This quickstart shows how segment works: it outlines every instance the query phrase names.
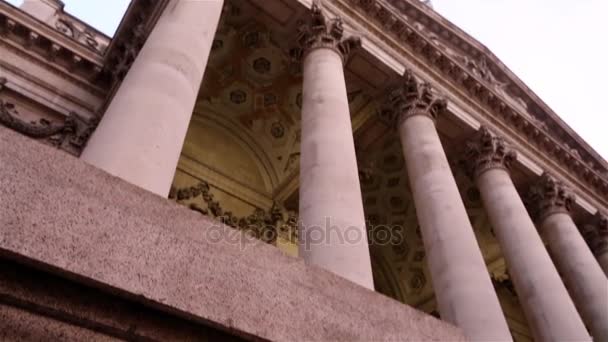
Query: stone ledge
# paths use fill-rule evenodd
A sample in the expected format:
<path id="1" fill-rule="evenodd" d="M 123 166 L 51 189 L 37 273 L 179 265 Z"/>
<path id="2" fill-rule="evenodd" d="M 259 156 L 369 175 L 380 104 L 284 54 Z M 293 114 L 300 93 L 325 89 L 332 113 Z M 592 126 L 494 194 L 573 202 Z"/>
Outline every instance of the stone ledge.
<path id="1" fill-rule="evenodd" d="M 301 260 L 283 255 L 277 248 L 241 238 L 239 243 L 231 243 L 225 239 L 215 242 L 210 237 L 220 234 L 225 237 L 234 231 L 183 207 L 124 182 L 77 159 L 0 127 L 0 255 L 149 306 L 186 320 L 206 324 L 243 337 L 273 340 L 440 340 L 461 341 L 465 339 L 459 329 L 382 295 L 365 289 L 330 273 L 304 264 Z"/>

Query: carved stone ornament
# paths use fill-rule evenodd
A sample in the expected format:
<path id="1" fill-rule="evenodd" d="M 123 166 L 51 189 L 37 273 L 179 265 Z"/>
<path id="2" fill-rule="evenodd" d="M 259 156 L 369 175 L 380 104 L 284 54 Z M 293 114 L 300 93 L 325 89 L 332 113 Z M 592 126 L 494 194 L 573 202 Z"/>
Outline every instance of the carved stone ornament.
<path id="1" fill-rule="evenodd" d="M 464 165 L 468 175 L 473 179 L 475 179 L 484 172 L 493 169 L 498 168 L 503 169 L 508 171 L 515 160 L 517 156 L 516 152 L 511 149 L 502 137 L 499 137 L 492 134 L 487 127 L 482 126 L 471 140 L 467 141 L 465 149 L 465 156 Z"/>
<path id="2" fill-rule="evenodd" d="M 608 182 L 606 166 L 592 151 L 583 146 L 552 118 L 556 115 L 517 81 L 487 49 L 480 48 L 458 30 L 452 29 L 451 25 L 439 22 L 421 6 L 416 6 L 415 1 L 393 0 L 346 0 L 350 6 L 369 19 L 371 24 L 385 33 L 391 34 L 394 41 L 384 40 L 386 44 L 396 50 L 406 46 L 427 64 L 433 66 L 437 72 L 441 74 L 444 80 L 449 80 L 468 92 L 469 98 L 487 107 L 494 116 L 526 138 L 534 147 L 557 163 L 567 167 L 573 178 L 590 186 L 595 191 L 594 196 L 604 203 L 608 195 Z M 564 148 L 565 142 L 575 147 L 583 160 L 569 149 Z M 391 111 L 381 110 L 380 116 L 391 118 Z M 592 161 L 596 169 L 585 162 L 585 160 Z M 462 56 L 474 56 L 466 59 Z M 540 124 L 534 120 L 541 120 Z"/>
<path id="3" fill-rule="evenodd" d="M 545 172 L 535 184 L 530 189 L 526 202 L 527 202 L 529 211 L 533 219 L 540 223 L 547 217 L 556 213 L 564 213 L 569 214 L 575 201 L 575 195 L 562 183 L 549 174 Z"/>
<path id="4" fill-rule="evenodd" d="M 313 4 L 311 11 L 311 18 L 310 22 L 301 26 L 298 30 L 298 34 L 297 41 L 301 52 L 292 57 L 301 59 L 307 54 L 316 49 L 325 48 L 331 49 L 337 52 L 342 58 L 345 63 L 353 50 L 361 46 L 361 39 L 353 36 L 343 39 L 344 31 L 342 19 L 340 17 L 329 19 L 323 14 L 322 10 L 317 4 Z"/>
<path id="5" fill-rule="evenodd" d="M 608 217 L 598 212 L 589 223 L 584 225 L 580 227 L 581 235 L 583 236 L 589 247 L 595 256 L 599 256 L 608 253 Z"/>
<path id="6" fill-rule="evenodd" d="M 411 70 L 407 69 L 404 74 L 402 84 L 398 87 L 390 92 L 383 108 L 379 111 L 380 119 L 384 122 L 390 125 L 397 125 L 406 120 L 407 118 L 418 115 L 422 115 L 427 116 L 434 120 L 447 109 L 447 101 L 435 94 L 430 84 L 420 81 L 416 78 Z"/>
<path id="7" fill-rule="evenodd" d="M 203 181 L 194 186 L 177 189 L 173 186 L 168 197 L 180 203 L 188 205 L 190 209 L 198 212 L 206 216 L 214 218 L 231 227 L 242 231 L 269 244 L 276 244 L 277 237 L 280 236 L 294 243 L 297 241 L 297 223 L 298 219 L 296 213 L 287 211 L 279 204 L 274 202 L 272 208 L 268 211 L 257 208 L 249 216 L 238 218 L 230 211 L 224 210 L 218 201 L 214 200 L 214 196 L 211 192 L 210 184 Z M 207 207 L 201 207 L 198 203 L 191 201 L 200 197 Z"/>
<path id="8" fill-rule="evenodd" d="M 0 100 L 0 124 L 30 137 L 42 140 L 47 143 L 75 155 L 79 155 L 96 126 L 97 122 L 87 121 L 83 119 L 73 112 L 60 123 L 52 123 L 45 119 L 41 119 L 36 122 L 27 122 L 19 118 L 19 113 L 14 104 Z"/>

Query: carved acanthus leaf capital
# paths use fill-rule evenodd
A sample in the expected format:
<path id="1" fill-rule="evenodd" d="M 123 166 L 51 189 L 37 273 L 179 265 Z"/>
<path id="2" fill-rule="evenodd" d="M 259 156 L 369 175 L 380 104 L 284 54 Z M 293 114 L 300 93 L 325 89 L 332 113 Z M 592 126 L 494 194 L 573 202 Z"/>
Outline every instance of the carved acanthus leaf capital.
<path id="1" fill-rule="evenodd" d="M 598 211 L 591 221 L 587 224 L 581 226 L 580 230 L 583 237 L 587 243 L 590 249 L 594 255 L 599 256 L 608 253 L 608 217 L 599 212 Z"/>
<path id="2" fill-rule="evenodd" d="M 400 86 L 390 92 L 383 107 L 379 113 L 381 120 L 390 125 L 397 125 L 406 120 L 407 118 L 418 115 L 422 115 L 427 116 L 434 120 L 447 109 L 447 101 L 436 94 L 430 84 L 420 81 L 416 78 L 411 70 L 407 69 L 404 74 L 402 82 Z"/>
<path id="3" fill-rule="evenodd" d="M 527 200 L 529 209 L 531 215 L 537 222 L 541 222 L 547 217 L 556 213 L 565 213 L 569 214 L 575 201 L 575 195 L 562 183 L 549 174 L 545 172 L 535 184 L 530 189 Z"/>
<path id="4" fill-rule="evenodd" d="M 313 4 L 311 11 L 311 20 L 299 28 L 298 33 L 297 41 L 302 53 L 301 57 L 316 49 L 323 48 L 331 49 L 337 52 L 342 58 L 344 62 L 348 59 L 353 50 L 361 46 L 361 41 L 359 37 L 353 36 L 343 39 L 344 31 L 343 22 L 340 17 L 332 18 L 328 18 L 317 4 Z"/>
<path id="5" fill-rule="evenodd" d="M 467 141 L 465 151 L 465 156 L 464 165 L 468 175 L 475 180 L 479 175 L 488 170 L 498 168 L 503 169 L 508 171 L 513 163 L 516 159 L 517 155 L 510 147 L 503 138 L 493 135 L 487 127 L 482 126 L 471 140 Z"/>

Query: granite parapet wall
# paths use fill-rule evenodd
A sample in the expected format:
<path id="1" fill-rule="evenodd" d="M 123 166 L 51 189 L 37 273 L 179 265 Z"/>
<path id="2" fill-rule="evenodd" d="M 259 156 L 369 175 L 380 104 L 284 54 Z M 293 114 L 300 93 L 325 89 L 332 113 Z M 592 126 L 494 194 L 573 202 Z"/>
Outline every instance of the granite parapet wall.
<path id="1" fill-rule="evenodd" d="M 305 264 L 302 260 L 284 255 L 274 247 L 246 238 L 236 231 L 169 201 L 124 182 L 73 157 L 0 127 L 0 262 L 31 267 L 44 274 L 134 303 L 187 324 L 193 324 L 246 339 L 281 340 L 373 340 L 460 341 L 465 339 L 459 329 L 382 295 L 366 289 L 325 271 Z M 0 309 L 13 315 L 41 315 L 36 311 L 0 301 Z M 20 324 L 21 320 L 0 320 L 0 330 L 10 328 L 2 325 Z M 4 266 L 0 272 L 0 280 L 11 276 Z M 92 313 L 89 317 L 95 323 L 96 315 Z M 54 320 L 50 327 L 61 326 Z M 94 334 L 85 325 L 86 334 Z"/>

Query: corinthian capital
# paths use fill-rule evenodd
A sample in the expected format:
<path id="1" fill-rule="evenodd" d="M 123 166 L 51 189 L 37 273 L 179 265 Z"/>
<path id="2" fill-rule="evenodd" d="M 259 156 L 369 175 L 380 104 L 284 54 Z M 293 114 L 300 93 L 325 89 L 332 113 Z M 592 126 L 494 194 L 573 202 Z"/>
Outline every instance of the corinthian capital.
<path id="1" fill-rule="evenodd" d="M 532 217 L 538 222 L 542 222 L 543 219 L 552 214 L 561 212 L 570 214 L 575 198 L 572 192 L 561 182 L 557 180 L 552 176 L 545 172 L 540 178 L 538 182 L 531 187 L 528 196 L 529 211 L 530 211 Z"/>
<path id="2" fill-rule="evenodd" d="M 402 82 L 400 86 L 390 92 L 384 105 L 379 114 L 383 121 L 391 125 L 400 123 L 410 117 L 417 115 L 423 115 L 435 120 L 439 114 L 446 110 L 447 106 L 447 101 L 435 94 L 431 86 L 427 83 L 419 81 L 414 75 L 412 71 L 407 69 L 404 74 Z"/>
<path id="3" fill-rule="evenodd" d="M 465 167 L 467 172 L 472 179 L 476 179 L 479 175 L 488 170 L 498 168 L 503 169 L 508 171 L 517 155 L 508 145 L 503 138 L 493 135 L 486 126 L 482 126 L 473 138 L 466 143 L 465 156 Z"/>
<path id="4" fill-rule="evenodd" d="M 593 254 L 597 256 L 601 255 L 608 252 L 608 217 L 597 212 L 591 222 L 587 224 L 582 226 L 580 230 L 581 234 L 584 238 Z"/>
<path id="5" fill-rule="evenodd" d="M 343 39 L 344 31 L 342 18 L 338 17 L 330 19 L 323 14 L 322 10 L 317 4 L 313 4 L 311 11 L 311 17 L 310 21 L 299 28 L 297 41 L 304 55 L 308 54 L 310 51 L 321 48 L 326 48 L 334 50 L 342 57 L 343 61 L 347 60 L 353 50 L 361 46 L 361 39 L 353 36 Z"/>

